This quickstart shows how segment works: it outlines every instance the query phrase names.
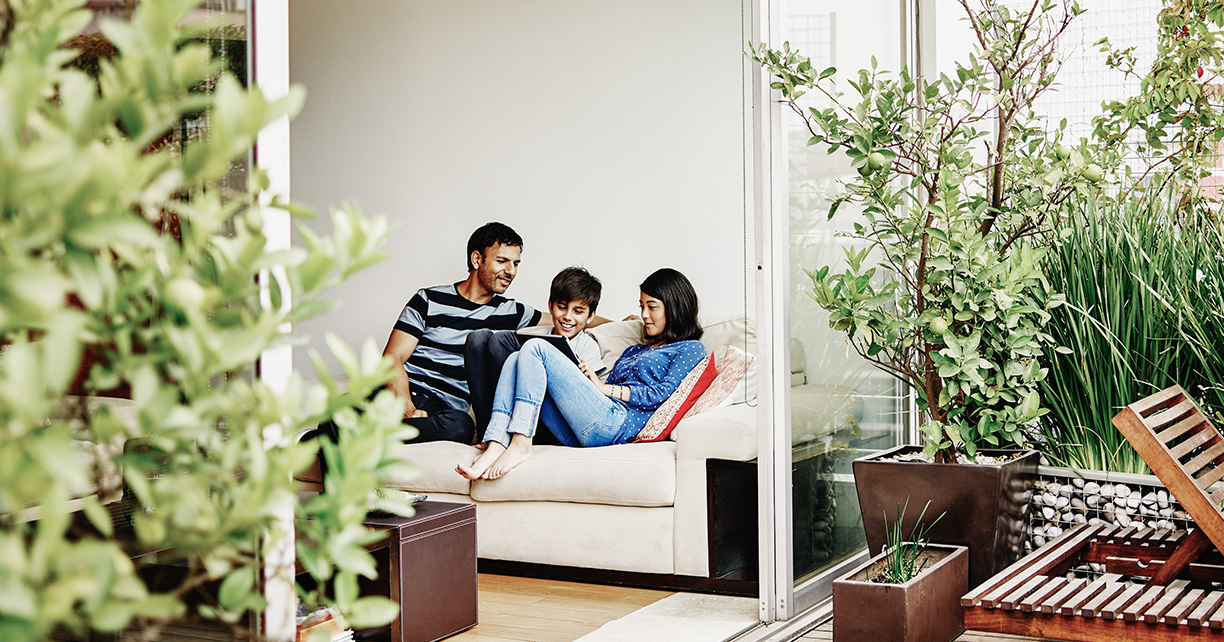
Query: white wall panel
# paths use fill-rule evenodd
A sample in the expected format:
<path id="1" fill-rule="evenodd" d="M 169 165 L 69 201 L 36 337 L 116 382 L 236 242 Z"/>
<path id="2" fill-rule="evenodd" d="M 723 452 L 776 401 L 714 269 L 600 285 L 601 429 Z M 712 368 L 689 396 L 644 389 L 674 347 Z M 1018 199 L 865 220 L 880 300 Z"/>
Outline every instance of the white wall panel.
<path id="1" fill-rule="evenodd" d="M 743 313 L 745 302 L 745 236 L 745 163 L 743 73 L 741 13 L 750 9 L 737 0 L 540 0 L 364 1 L 296 0 L 291 1 L 291 78 L 308 86 L 307 106 L 291 129 L 295 198 L 320 208 L 352 199 L 369 212 L 386 213 L 397 226 L 390 258 L 341 290 L 342 308 L 322 320 L 298 325 L 320 346 L 324 329 L 336 332 L 353 345 L 371 336 L 382 345 L 403 303 L 420 287 L 462 280 L 466 238 L 475 227 L 491 219 L 507 222 L 525 237 L 524 262 L 509 295 L 544 307 L 550 278 L 565 265 L 583 264 L 605 282 L 600 314 L 613 319 L 637 312 L 637 284 L 656 267 L 669 266 L 685 272 L 696 285 L 706 318 Z"/>

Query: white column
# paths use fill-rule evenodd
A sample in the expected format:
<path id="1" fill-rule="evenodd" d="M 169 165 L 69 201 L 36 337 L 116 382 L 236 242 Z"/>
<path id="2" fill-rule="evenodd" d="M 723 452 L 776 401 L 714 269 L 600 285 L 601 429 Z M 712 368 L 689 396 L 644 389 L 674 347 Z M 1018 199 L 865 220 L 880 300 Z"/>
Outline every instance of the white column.
<path id="1" fill-rule="evenodd" d="M 785 131 L 776 92 L 769 87 L 770 79 L 757 64 L 753 67 L 755 138 L 757 142 L 756 171 L 756 230 L 759 351 L 764 358 L 758 368 L 758 456 L 760 570 L 759 574 L 761 591 L 760 619 L 767 623 L 792 617 L 793 567 L 791 551 L 790 456 L 782 454 L 779 444 L 789 444 L 790 425 L 786 391 L 789 384 L 788 316 L 786 311 L 787 203 Z M 783 0 L 754 0 L 755 33 L 752 41 L 780 48 L 782 39 Z"/>
<path id="2" fill-rule="evenodd" d="M 290 501 L 276 508 L 277 522 L 264 548 L 264 591 L 267 602 L 264 634 L 271 642 L 288 642 L 294 640 L 296 632 L 296 596 L 294 588 L 294 507 Z M 254 81 L 270 101 L 287 95 L 289 87 L 289 0 L 253 0 L 251 10 L 251 49 Z M 287 212 L 267 207 L 273 196 L 290 197 L 290 143 L 289 122 L 286 116 L 265 127 L 258 136 L 254 155 L 255 165 L 266 173 L 270 186 L 259 198 L 268 252 L 287 249 L 291 242 L 290 218 Z M 286 346 L 266 351 L 260 356 L 258 374 L 264 383 L 279 392 L 286 388 L 292 369 L 292 350 Z M 268 449 L 283 447 L 288 438 L 281 426 L 271 426 L 264 432 Z M 267 292 L 269 278 L 279 278 L 281 274 L 263 274 L 260 279 L 265 305 L 271 304 Z"/>

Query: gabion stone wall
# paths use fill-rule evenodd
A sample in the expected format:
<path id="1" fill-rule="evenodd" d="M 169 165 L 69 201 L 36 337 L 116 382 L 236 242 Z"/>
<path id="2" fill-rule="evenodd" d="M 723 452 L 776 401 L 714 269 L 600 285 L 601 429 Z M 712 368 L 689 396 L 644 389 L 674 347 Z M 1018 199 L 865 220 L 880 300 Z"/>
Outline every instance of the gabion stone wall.
<path id="1" fill-rule="evenodd" d="M 1126 527 L 1183 530 L 1193 526 L 1193 522 L 1161 485 L 1135 484 L 1099 481 L 1073 476 L 1069 477 L 1042 473 L 1029 505 L 1028 534 L 1025 543 L 1026 553 L 1043 545 L 1077 523 L 1106 523 Z"/>

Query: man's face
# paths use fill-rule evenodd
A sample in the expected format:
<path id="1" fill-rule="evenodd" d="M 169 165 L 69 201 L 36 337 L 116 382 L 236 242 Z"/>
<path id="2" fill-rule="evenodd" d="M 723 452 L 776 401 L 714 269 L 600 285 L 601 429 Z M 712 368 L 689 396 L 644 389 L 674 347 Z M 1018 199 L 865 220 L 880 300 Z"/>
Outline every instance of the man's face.
<path id="1" fill-rule="evenodd" d="M 483 254 L 474 252 L 471 257 L 476 269 L 477 281 L 487 291 L 498 294 L 505 293 L 516 275 L 518 266 L 521 261 L 521 247 L 497 243 L 486 249 Z"/>

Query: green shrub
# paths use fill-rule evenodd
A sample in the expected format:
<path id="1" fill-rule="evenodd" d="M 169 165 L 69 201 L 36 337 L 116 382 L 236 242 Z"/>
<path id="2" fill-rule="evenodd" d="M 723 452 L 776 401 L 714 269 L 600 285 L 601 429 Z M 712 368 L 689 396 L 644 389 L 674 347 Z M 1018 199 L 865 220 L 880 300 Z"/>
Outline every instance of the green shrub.
<path id="1" fill-rule="evenodd" d="M 1219 259 L 1224 248 L 1224 233 L 1218 221 L 1197 217 L 1178 217 L 1178 199 L 1169 191 L 1092 202 L 1082 217 L 1082 225 L 1070 226 L 1050 250 L 1044 267 L 1052 286 L 1064 293 L 1066 305 L 1053 312 L 1048 332 L 1074 353 L 1052 355 L 1042 393 L 1052 410 L 1043 420 L 1043 437 L 1038 445 L 1053 463 L 1075 468 L 1147 473 L 1147 467 L 1109 420 L 1126 405 L 1173 384 L 1179 384 L 1211 414 L 1219 416 L 1224 407 L 1224 331 L 1218 317 L 1224 303 L 1224 274 Z"/>

